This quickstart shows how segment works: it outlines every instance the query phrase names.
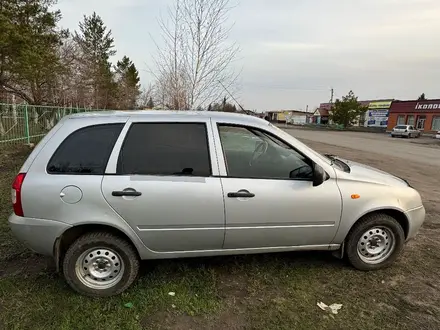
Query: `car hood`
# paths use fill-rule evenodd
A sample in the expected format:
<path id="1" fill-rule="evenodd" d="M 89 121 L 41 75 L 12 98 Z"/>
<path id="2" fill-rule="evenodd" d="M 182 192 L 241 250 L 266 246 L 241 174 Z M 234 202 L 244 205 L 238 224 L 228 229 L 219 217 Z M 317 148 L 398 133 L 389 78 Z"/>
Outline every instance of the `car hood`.
<path id="1" fill-rule="evenodd" d="M 350 179 L 359 181 L 368 182 L 387 185 L 392 186 L 401 186 L 408 187 L 408 183 L 404 180 L 389 173 L 380 170 L 370 166 L 348 160 L 337 158 L 347 164 L 350 168 L 350 173 L 346 173 Z"/>

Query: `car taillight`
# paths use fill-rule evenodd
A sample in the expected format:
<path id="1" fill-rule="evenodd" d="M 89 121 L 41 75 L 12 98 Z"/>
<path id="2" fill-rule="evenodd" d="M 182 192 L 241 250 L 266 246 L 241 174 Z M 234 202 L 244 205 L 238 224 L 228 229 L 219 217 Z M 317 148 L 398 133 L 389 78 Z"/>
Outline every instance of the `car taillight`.
<path id="1" fill-rule="evenodd" d="M 16 177 L 12 185 L 12 200 L 14 212 L 17 216 L 24 216 L 21 197 L 21 191 L 24 180 L 24 179 L 26 175 L 25 173 L 19 173 Z"/>

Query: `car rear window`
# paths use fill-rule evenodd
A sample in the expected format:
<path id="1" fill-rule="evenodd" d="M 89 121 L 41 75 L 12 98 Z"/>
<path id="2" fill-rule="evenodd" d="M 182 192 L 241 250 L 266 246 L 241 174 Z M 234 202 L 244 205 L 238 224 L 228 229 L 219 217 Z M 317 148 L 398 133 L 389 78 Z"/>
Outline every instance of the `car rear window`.
<path id="1" fill-rule="evenodd" d="M 117 122 L 117 124 L 110 124 L 90 126 L 78 130 L 69 135 L 61 144 L 55 152 L 48 164 L 47 168 L 47 172 L 51 174 L 92 175 L 103 175 L 109 158 L 114 145 L 124 125 Z"/>
<path id="2" fill-rule="evenodd" d="M 123 175 L 131 175 L 135 174 L 144 175 L 176 175 L 211 176 L 211 165 L 209 153 L 206 124 L 202 123 L 134 123 L 129 130 L 121 150 L 118 161 L 117 173 Z"/>
<path id="3" fill-rule="evenodd" d="M 408 127 L 404 125 L 400 125 L 395 127 L 397 129 L 405 129 Z"/>

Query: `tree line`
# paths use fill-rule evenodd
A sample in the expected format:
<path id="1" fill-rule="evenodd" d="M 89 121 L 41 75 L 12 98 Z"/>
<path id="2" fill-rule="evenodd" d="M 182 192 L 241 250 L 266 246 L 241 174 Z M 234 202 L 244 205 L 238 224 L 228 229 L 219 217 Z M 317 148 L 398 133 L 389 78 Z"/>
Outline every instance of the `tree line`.
<path id="1" fill-rule="evenodd" d="M 62 12 L 52 9 L 56 0 L 0 0 L 0 96 L 3 102 L 7 101 L 11 94 L 30 104 L 73 106 L 101 109 L 109 108 L 122 109 L 135 107 L 140 91 L 139 71 L 129 57 L 123 56 L 114 66 L 109 59 L 116 54 L 114 41 L 111 30 L 106 27 L 101 17 L 95 13 L 84 17 L 77 30 L 72 33 L 58 26 Z"/>
<path id="2" fill-rule="evenodd" d="M 58 0 L 0 0 L 0 102 L 7 102 L 13 98 L 35 105 L 73 106 L 98 109 L 129 109 L 158 107 L 168 109 L 225 109 L 232 111 L 234 106 L 222 99 L 226 93 L 233 92 L 237 75 L 230 65 L 238 52 L 238 46 L 228 42 L 229 28 L 224 25 L 230 8 L 227 0 L 175 0 L 174 6 L 169 8 L 167 17 L 158 21 L 164 38 L 161 43 L 156 42 L 157 53 L 149 69 L 155 80 L 141 92 L 139 70 L 127 55 L 120 56 L 116 63 L 112 63 L 117 55 L 112 31 L 104 23 L 102 18 L 95 12 L 85 15 L 74 32 L 60 27 L 61 11 L 53 9 Z"/>

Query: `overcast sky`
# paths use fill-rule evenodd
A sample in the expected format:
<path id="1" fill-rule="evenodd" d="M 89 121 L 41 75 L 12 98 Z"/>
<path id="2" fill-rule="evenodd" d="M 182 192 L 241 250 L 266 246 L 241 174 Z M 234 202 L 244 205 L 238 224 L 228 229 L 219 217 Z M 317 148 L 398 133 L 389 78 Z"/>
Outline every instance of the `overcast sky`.
<path id="1" fill-rule="evenodd" d="M 310 111 L 322 102 L 330 100 L 330 88 L 334 88 L 336 97 L 341 97 L 351 89 L 362 99 L 388 98 L 407 99 L 417 98 L 423 91 L 428 98 L 440 98 L 440 0 L 235 0 L 238 5 L 230 12 L 230 22 L 235 23 L 229 38 L 239 43 L 241 51 L 235 64 L 242 72 L 238 99 L 248 109 L 266 110 L 275 109 L 306 109 L 307 104 Z M 84 14 L 89 15 L 96 11 L 113 33 L 118 57 L 129 56 L 135 63 L 140 72 L 142 85 L 146 85 L 153 81 L 147 70 L 155 50 L 154 44 L 149 35 L 159 36 L 158 16 L 165 14 L 167 7 L 174 0 L 60 0 L 58 5 L 63 15 L 62 25 L 72 30 L 76 29 Z"/>

